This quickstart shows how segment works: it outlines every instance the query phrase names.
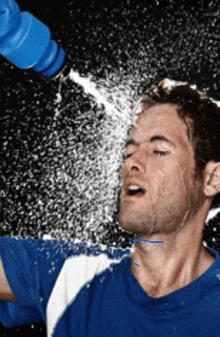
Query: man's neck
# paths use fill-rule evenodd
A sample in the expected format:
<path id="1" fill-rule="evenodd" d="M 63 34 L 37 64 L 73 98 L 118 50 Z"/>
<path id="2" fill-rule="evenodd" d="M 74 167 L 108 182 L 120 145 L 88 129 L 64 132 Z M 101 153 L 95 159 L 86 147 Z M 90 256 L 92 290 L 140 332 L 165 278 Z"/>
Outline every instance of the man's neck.
<path id="1" fill-rule="evenodd" d="M 135 248 L 132 257 L 132 272 L 140 285 L 150 297 L 159 297 L 164 296 L 185 286 L 195 280 L 206 271 L 215 260 L 213 256 L 208 253 L 202 243 L 196 245 L 195 243 L 191 242 L 191 248 L 186 241 L 184 246 L 179 242 L 176 246 L 172 243 L 169 248 L 169 244 L 161 249 L 154 246 L 146 249 L 146 245 L 155 245 L 151 243 L 137 241 L 135 244 Z M 139 265 L 139 266 L 133 264 L 133 262 Z"/>

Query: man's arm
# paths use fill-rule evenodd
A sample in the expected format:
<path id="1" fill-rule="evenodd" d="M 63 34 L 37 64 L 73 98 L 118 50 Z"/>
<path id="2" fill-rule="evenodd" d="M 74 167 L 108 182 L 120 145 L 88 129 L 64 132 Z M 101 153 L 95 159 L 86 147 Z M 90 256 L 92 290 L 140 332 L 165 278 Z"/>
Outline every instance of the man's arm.
<path id="1" fill-rule="evenodd" d="M 0 300 L 9 301 L 15 302 L 16 300 L 15 296 L 14 296 L 12 291 L 7 280 L 4 270 L 1 258 L 0 256 Z"/>

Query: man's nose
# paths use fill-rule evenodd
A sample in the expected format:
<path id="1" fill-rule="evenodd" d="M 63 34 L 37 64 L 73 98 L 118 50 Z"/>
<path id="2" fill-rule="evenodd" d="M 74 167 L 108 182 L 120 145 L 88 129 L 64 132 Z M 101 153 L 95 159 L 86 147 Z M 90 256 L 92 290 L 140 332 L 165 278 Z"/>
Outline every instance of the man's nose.
<path id="1" fill-rule="evenodd" d="M 146 159 L 142 151 L 135 151 L 135 153 L 134 153 L 124 161 L 122 168 L 122 173 L 123 175 L 124 171 L 127 173 L 134 171 L 140 172 L 143 173 L 145 172 L 145 168 L 146 164 L 145 161 Z"/>

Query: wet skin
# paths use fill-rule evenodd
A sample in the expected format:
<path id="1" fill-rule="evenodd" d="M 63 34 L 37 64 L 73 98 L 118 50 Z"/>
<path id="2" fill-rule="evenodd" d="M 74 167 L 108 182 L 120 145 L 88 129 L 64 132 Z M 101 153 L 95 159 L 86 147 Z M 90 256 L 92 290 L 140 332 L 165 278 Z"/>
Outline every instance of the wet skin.
<path id="1" fill-rule="evenodd" d="M 135 249 L 131 260 L 140 265 L 140 267 L 132 265 L 132 271 L 144 290 L 153 296 L 161 296 L 180 288 L 196 279 L 200 275 L 213 263 L 214 259 L 202 245 L 202 234 L 205 220 L 210 206 L 211 198 L 206 196 L 203 181 L 195 178 L 195 163 L 193 147 L 187 136 L 187 126 L 177 113 L 177 106 L 169 104 L 161 104 L 150 108 L 140 116 L 130 134 L 126 148 L 126 156 L 122 169 L 122 188 L 119 220 L 122 227 L 127 231 L 135 233 L 135 238 L 156 241 L 165 241 L 159 245 L 140 241 L 135 242 Z M 142 189 L 137 193 L 128 189 L 138 185 Z"/>

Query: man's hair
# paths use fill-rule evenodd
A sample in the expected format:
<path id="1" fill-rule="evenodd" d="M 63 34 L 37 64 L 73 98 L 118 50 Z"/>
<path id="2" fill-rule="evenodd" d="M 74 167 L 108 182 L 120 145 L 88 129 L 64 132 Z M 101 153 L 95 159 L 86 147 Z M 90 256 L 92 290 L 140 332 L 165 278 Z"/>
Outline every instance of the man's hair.
<path id="1" fill-rule="evenodd" d="M 172 81 L 165 79 L 159 83 L 157 88 L 148 93 L 146 97 L 142 97 L 139 102 L 139 106 L 141 109 L 140 114 L 156 104 L 162 104 L 167 103 L 177 105 L 177 112 L 179 116 L 185 123 L 187 127 L 187 135 L 194 149 L 196 168 L 195 176 L 202 177 L 204 168 L 209 161 L 220 162 L 220 102 L 214 101 L 205 91 L 201 91 L 194 85 L 190 85 L 189 83 Z M 211 207 L 212 209 L 220 205 L 220 194 L 217 194 L 213 200 Z"/>

